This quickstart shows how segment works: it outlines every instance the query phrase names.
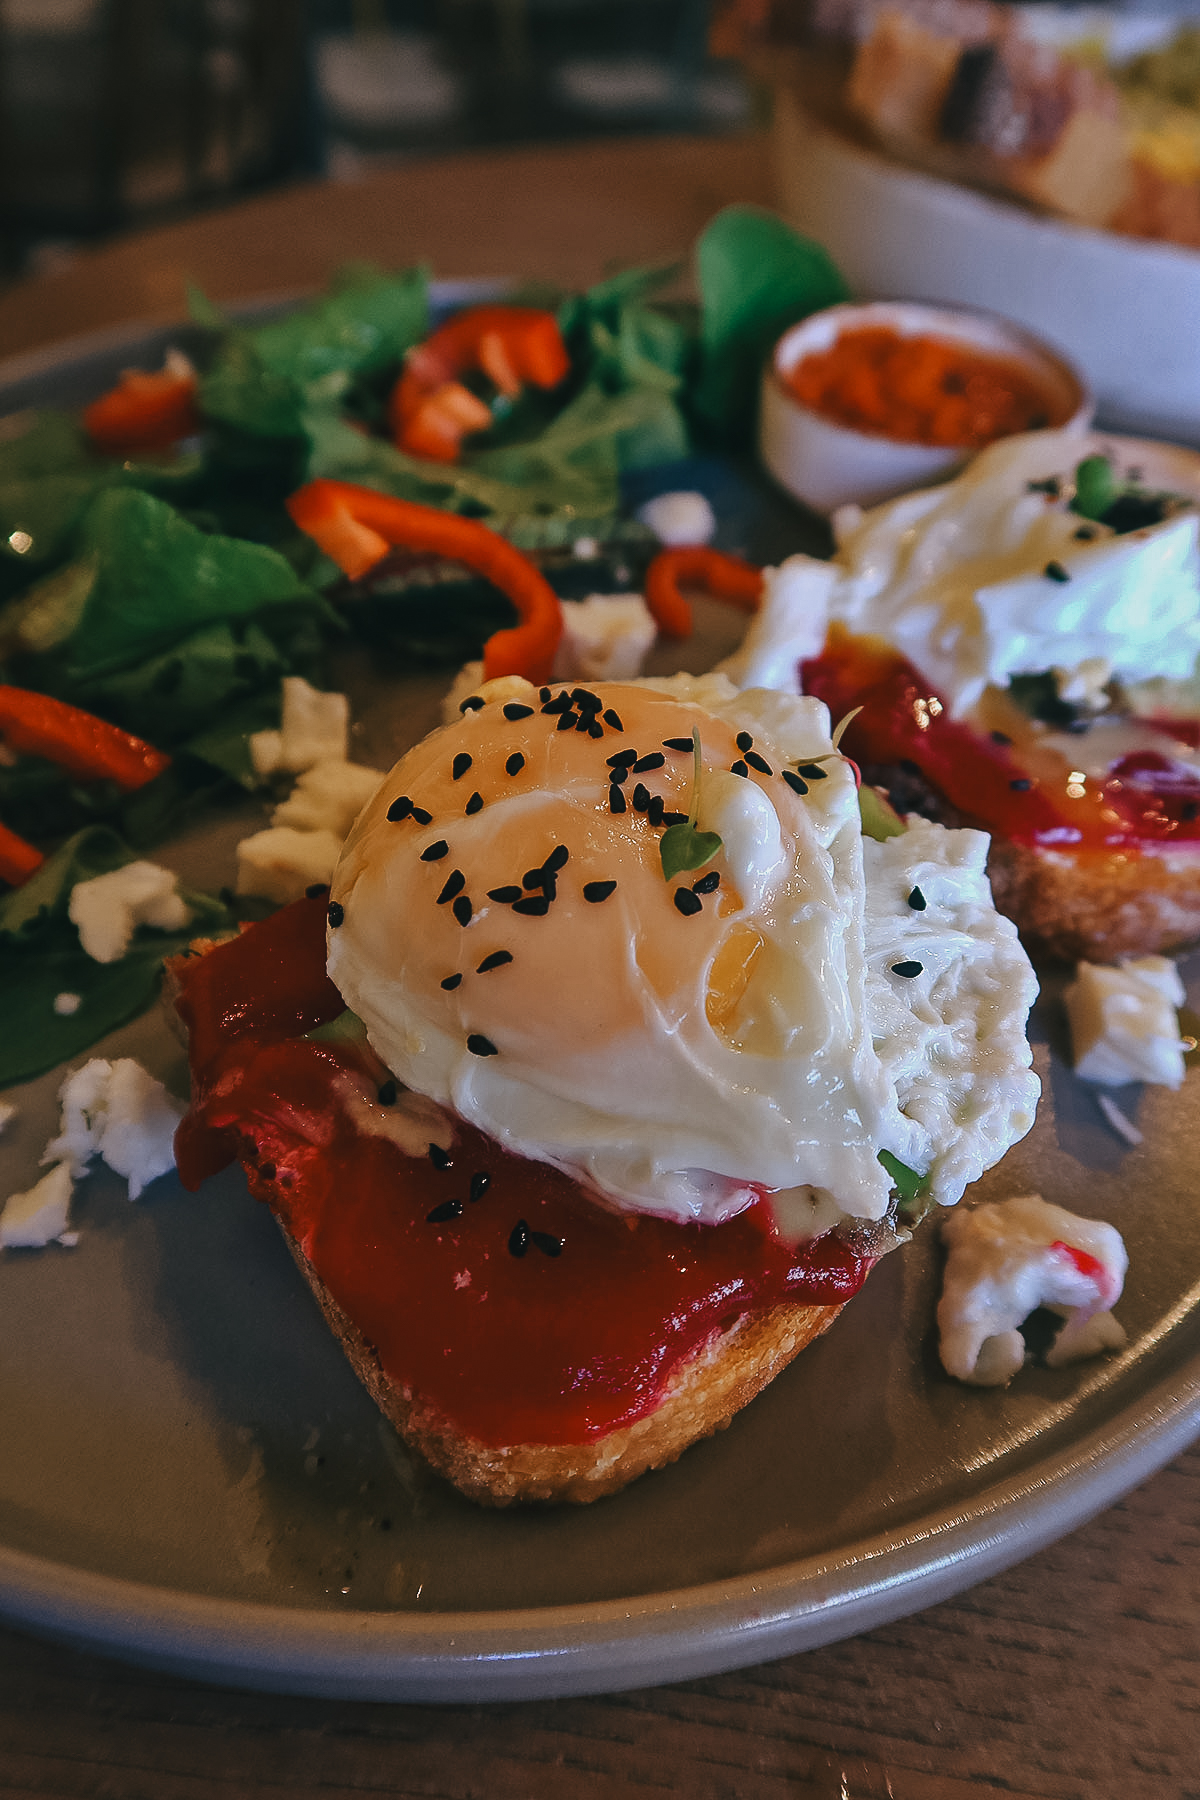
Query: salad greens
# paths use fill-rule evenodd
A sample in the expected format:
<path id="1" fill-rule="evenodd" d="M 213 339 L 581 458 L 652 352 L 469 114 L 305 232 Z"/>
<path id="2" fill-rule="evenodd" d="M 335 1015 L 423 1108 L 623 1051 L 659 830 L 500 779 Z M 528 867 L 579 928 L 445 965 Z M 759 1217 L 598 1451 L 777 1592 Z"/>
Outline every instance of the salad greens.
<path id="1" fill-rule="evenodd" d="M 662 297 L 677 270 L 651 267 L 618 274 L 580 295 L 513 294 L 512 300 L 554 307 L 570 360 L 570 374 L 552 393 L 531 387 L 510 400 L 474 370 L 462 375 L 491 409 L 492 427 L 469 438 L 458 464 L 435 463 L 397 450 L 387 432 L 388 397 L 406 356 L 431 329 L 430 280 L 422 267 L 394 273 L 359 264 L 341 272 L 323 297 L 260 325 L 234 321 L 194 290 L 188 297 L 198 348 L 200 433 L 162 456 L 102 454 L 77 418 L 51 409 L 0 420 L 0 679 L 79 705 L 170 752 L 171 767 L 132 795 L 104 782 L 83 783 L 35 756 L 0 762 L 0 821 L 45 846 L 72 835 L 30 884 L 0 901 L 0 962 L 11 1012 L 0 1085 L 54 1065 L 149 1003 L 166 943 L 146 933 L 115 968 L 89 962 L 65 913 L 70 882 L 123 862 L 179 825 L 187 810 L 236 783 L 252 787 L 247 734 L 278 723 L 280 678 L 291 673 L 318 680 L 330 635 L 357 628 L 371 605 L 292 523 L 283 502 L 305 480 L 330 476 L 480 518 L 522 547 L 562 561 L 581 537 L 607 542 L 619 564 L 645 529 L 622 517 L 622 478 L 703 450 L 735 450 L 744 442 L 759 363 L 779 330 L 846 291 L 824 253 L 757 209 L 732 206 L 711 222 L 695 252 L 699 304 Z M 508 604 L 483 583 L 424 582 L 408 641 L 461 662 L 507 617 Z M 78 1012 L 60 1018 L 48 1005 L 57 991 L 83 995 Z M 207 927 L 228 915 L 217 902 L 190 896 Z M 694 867 L 703 847 L 693 829 L 682 867 Z"/>

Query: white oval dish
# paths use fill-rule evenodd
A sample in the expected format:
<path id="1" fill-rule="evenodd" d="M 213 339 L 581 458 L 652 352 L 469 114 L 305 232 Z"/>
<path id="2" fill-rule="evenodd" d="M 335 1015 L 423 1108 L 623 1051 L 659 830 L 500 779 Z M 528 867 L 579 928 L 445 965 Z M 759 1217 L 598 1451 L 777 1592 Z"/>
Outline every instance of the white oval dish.
<path id="1" fill-rule="evenodd" d="M 1017 205 L 896 164 L 814 120 L 788 89 L 776 90 L 773 155 L 780 209 L 789 222 L 824 245 L 856 294 L 895 296 L 998 311 L 1057 345 L 1073 358 L 1096 394 L 1098 419 L 1107 428 L 1200 445 L 1200 253 L 1171 244 L 1143 241 L 1034 214 Z"/>
<path id="2" fill-rule="evenodd" d="M 904 441 L 843 426 L 804 405 L 789 388 L 785 379 L 808 355 L 828 350 L 845 331 L 873 327 L 893 330 L 901 337 L 934 337 L 1021 364 L 1047 393 L 1051 425 L 1086 427 L 1094 409 L 1093 398 L 1078 372 L 1055 351 L 1010 322 L 985 313 L 961 311 L 903 302 L 882 301 L 829 307 L 792 327 L 779 341 L 763 378 L 759 439 L 763 464 L 786 490 L 817 511 L 827 512 L 849 502 L 869 506 L 950 475 L 975 453 L 969 448 Z"/>

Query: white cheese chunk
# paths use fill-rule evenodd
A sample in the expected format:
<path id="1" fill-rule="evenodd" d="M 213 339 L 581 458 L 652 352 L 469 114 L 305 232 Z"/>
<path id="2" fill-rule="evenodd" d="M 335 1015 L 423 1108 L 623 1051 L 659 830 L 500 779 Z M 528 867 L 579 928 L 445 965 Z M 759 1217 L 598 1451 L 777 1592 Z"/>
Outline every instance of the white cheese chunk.
<path id="1" fill-rule="evenodd" d="M 739 649 L 718 666 L 738 688 L 768 688 L 791 694 L 800 694 L 799 663 L 819 655 L 825 643 L 832 599 L 838 578 L 836 565 L 800 554 L 787 559 L 779 568 L 765 570 L 762 599 Z"/>
<path id="2" fill-rule="evenodd" d="M 236 891 L 239 895 L 260 897 L 282 905 L 302 897 L 310 885 L 329 884 L 342 847 L 342 835 L 329 830 L 297 830 L 289 826 L 273 826 L 241 841 L 237 847 L 238 869 Z"/>
<path id="3" fill-rule="evenodd" d="M 272 827 L 288 827 L 300 831 L 330 831 L 344 839 L 358 814 L 374 794 L 382 778 L 380 771 L 348 762 L 322 761 L 300 774 L 290 795 L 275 808 L 271 816 Z"/>
<path id="4" fill-rule="evenodd" d="M 77 927 L 83 949 L 95 961 L 106 964 L 120 960 L 125 953 L 139 924 L 163 930 L 181 930 L 188 922 L 192 913 L 178 893 L 178 878 L 174 873 L 149 862 L 137 861 L 73 886 L 68 903 L 69 918 Z"/>
<path id="5" fill-rule="evenodd" d="M 656 638 L 657 628 L 641 595 L 628 593 L 613 595 L 593 595 L 581 601 L 562 603 L 563 630 L 554 664 L 553 678 L 557 681 L 577 680 L 590 681 L 630 679 L 640 674 L 645 658 Z"/>
<path id="6" fill-rule="evenodd" d="M 941 1360 L 948 1373 L 972 1385 L 1002 1385 L 1020 1370 L 1027 1354 L 1019 1326 L 1040 1306 L 1059 1314 L 1066 1320 L 1045 1360 L 1053 1367 L 1123 1346 L 1126 1334 L 1109 1310 L 1120 1296 L 1128 1261 L 1120 1234 L 1109 1224 L 1082 1219 L 1033 1195 L 952 1213 L 943 1222 L 942 1235 L 949 1251 L 938 1315 Z"/>
<path id="7" fill-rule="evenodd" d="M 0 1212 L 0 1248 L 42 1248 L 55 1240 L 73 1244 L 75 1237 L 67 1231 L 69 1208 L 74 1186 L 70 1169 L 65 1163 L 59 1163 L 48 1171 L 31 1189 L 8 1198 Z"/>
<path id="8" fill-rule="evenodd" d="M 1176 1009 L 1187 997 L 1175 965 L 1166 957 L 1148 956 L 1109 966 L 1080 963 L 1064 998 L 1070 1024 L 1076 1073 L 1085 1081 L 1114 1086 L 1139 1081 L 1180 1088 L 1186 1072 Z"/>
<path id="9" fill-rule="evenodd" d="M 293 676 L 283 678 L 281 724 L 279 732 L 269 731 L 251 734 L 250 753 L 255 772 L 264 777 L 278 771 L 299 774 L 323 761 L 345 762 L 348 754 L 349 702 L 343 693 L 318 691 L 302 678 Z"/>
<path id="10" fill-rule="evenodd" d="M 41 1162 L 62 1164 L 74 1178 L 82 1177 L 95 1154 L 128 1182 L 129 1199 L 137 1199 L 147 1185 L 174 1167 L 174 1134 L 186 1108 L 134 1060 L 125 1058 L 110 1062 L 97 1057 L 67 1077 L 60 1092 L 62 1111 L 59 1136 L 48 1144 Z"/>
<path id="11" fill-rule="evenodd" d="M 679 490 L 661 494 L 644 503 L 637 511 L 637 518 L 648 527 L 663 545 L 675 547 L 709 544 L 716 531 L 716 518 L 712 507 L 705 494 L 692 490 Z"/>

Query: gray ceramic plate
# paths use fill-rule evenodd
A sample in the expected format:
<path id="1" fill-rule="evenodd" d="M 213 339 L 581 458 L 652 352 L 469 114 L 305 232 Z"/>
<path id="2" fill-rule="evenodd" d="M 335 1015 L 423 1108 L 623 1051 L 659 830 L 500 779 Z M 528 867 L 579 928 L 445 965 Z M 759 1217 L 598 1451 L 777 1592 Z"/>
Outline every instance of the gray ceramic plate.
<path id="1" fill-rule="evenodd" d="M 1030 1368 L 1005 1392 L 965 1390 L 940 1374 L 931 1328 L 939 1267 L 934 1231 L 883 1263 L 836 1325 L 723 1434 L 617 1497 L 589 1508 L 494 1514 L 476 1509 L 414 1464 L 380 1422 L 321 1321 L 268 1217 L 232 1175 L 189 1197 L 168 1177 L 130 1206 L 118 1181 L 98 1172 L 79 1191 L 77 1248 L 0 1256 L 0 1611 L 35 1630 L 203 1679 L 295 1692 L 383 1699 L 489 1699 L 619 1689 L 703 1674 L 830 1642 L 949 1596 L 1067 1531 L 1169 1459 L 1200 1427 L 1200 1224 L 1193 1192 L 1199 1074 L 1180 1095 L 1128 1089 L 1118 1097 L 1146 1139 L 1128 1150 L 1063 1064 L 1055 1005 L 1047 998 L 1033 1025 L 1046 1098 L 1035 1130 L 980 1187 L 981 1198 L 1031 1191 L 1119 1225 L 1130 1249 L 1131 1275 L 1119 1311 L 1130 1337 L 1123 1356 L 1058 1372 Z M 0 407 L 91 395 L 124 363 L 154 357 L 163 337 L 139 332 L 0 371 Z M 434 721 L 438 684 L 392 684 L 353 670 L 367 753 L 379 760 Z M 13 1093 L 21 1114 L 0 1145 L 0 1194 L 27 1186 L 56 1119 L 56 1076 Z M 213 884 L 227 878 L 244 820 L 195 834 L 164 857 Z M 104 1053 L 136 1055 L 183 1090 L 182 1055 L 155 1016 L 109 1039 Z"/>

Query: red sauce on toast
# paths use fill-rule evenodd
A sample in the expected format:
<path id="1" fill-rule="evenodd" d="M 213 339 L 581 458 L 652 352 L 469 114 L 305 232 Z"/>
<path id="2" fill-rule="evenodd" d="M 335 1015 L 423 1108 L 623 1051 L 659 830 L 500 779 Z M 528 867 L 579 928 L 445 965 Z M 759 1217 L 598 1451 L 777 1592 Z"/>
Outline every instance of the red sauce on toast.
<path id="1" fill-rule="evenodd" d="M 612 1213 L 553 1167 L 517 1158 L 472 1128 L 457 1124 L 448 1156 L 411 1155 L 374 1129 L 388 1108 L 375 1098 L 384 1072 L 364 1045 L 313 1041 L 303 1034 L 339 1015 L 344 1003 L 325 975 L 325 900 L 309 897 L 201 957 L 178 960 L 179 1010 L 191 1033 L 194 1102 L 175 1140 L 180 1177 L 192 1189 L 235 1158 L 243 1161 L 252 1192 L 268 1203 L 302 1248 L 330 1293 L 377 1352 L 387 1375 L 464 1433 L 488 1444 L 589 1442 L 650 1412 L 675 1369 L 734 1319 L 788 1302 L 841 1303 L 857 1292 L 872 1264 L 831 1233 L 791 1249 L 775 1237 L 766 1199 L 718 1228 Z M 362 1131 L 363 1103 L 381 1116 Z M 348 1088 L 367 1099 L 348 1106 Z"/>

